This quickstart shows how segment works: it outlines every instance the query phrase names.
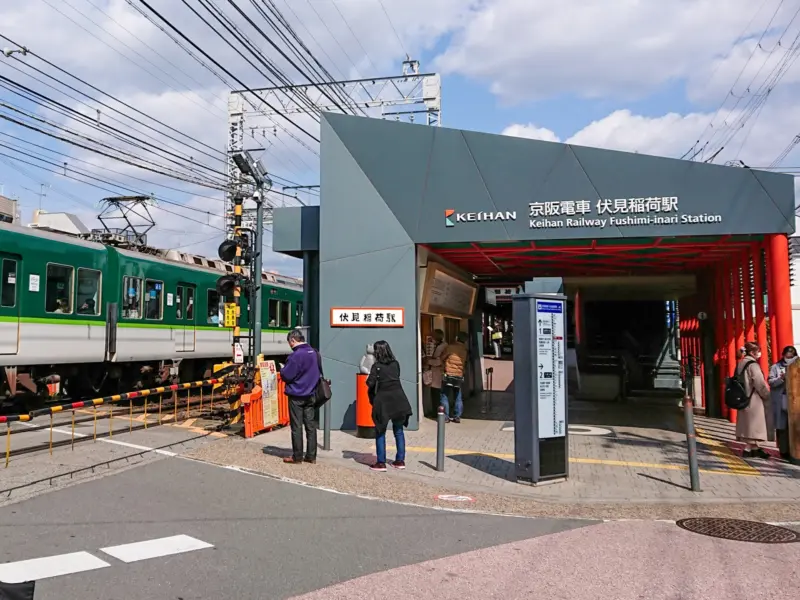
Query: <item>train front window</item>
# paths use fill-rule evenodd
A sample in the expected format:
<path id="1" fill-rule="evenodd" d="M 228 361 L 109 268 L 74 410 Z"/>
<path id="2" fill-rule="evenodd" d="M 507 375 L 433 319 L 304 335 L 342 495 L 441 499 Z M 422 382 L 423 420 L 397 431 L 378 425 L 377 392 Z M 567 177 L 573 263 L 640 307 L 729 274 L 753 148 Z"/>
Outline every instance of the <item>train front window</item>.
<path id="1" fill-rule="evenodd" d="M 96 270 L 79 268 L 78 272 L 76 296 L 76 305 L 78 314 L 87 315 L 99 315 L 101 311 L 101 272 Z"/>
<path id="2" fill-rule="evenodd" d="M 73 312 L 72 301 L 72 294 L 74 270 L 73 267 L 62 265 L 52 264 L 48 264 L 46 268 L 46 312 L 60 314 L 70 314 Z"/>
<path id="3" fill-rule="evenodd" d="M 304 322 L 303 303 L 298 301 L 296 304 L 296 326 L 301 326 L 305 324 Z"/>
<path id="4" fill-rule="evenodd" d="M 185 288 L 182 286 L 177 286 L 176 303 L 176 319 L 181 320 L 183 316 L 183 308 L 185 292 Z"/>
<path id="5" fill-rule="evenodd" d="M 14 307 L 16 303 L 16 283 L 17 273 L 15 260 L 2 259 L 2 270 L 0 284 L 1 293 L 0 294 L 0 306 L 7 307 Z"/>
<path id="6" fill-rule="evenodd" d="M 122 317 L 128 319 L 141 319 L 142 292 L 142 282 L 141 278 L 125 276 L 123 282 Z"/>
<path id="7" fill-rule="evenodd" d="M 163 287 L 163 282 L 149 279 L 145 281 L 145 318 L 148 320 L 162 320 L 162 315 Z"/>
<path id="8" fill-rule="evenodd" d="M 280 303 L 280 313 L 279 326 L 282 328 L 287 328 L 291 327 L 291 303 L 284 301 Z"/>

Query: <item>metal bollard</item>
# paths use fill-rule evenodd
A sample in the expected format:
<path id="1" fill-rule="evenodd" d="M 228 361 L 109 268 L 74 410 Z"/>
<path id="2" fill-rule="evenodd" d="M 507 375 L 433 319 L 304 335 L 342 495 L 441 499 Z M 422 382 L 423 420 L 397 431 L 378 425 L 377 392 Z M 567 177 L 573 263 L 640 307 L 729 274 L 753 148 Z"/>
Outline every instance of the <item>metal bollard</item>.
<path id="1" fill-rule="evenodd" d="M 330 400 L 323 407 L 323 443 L 322 448 L 326 451 L 331 451 L 331 443 L 330 439 L 331 429 L 331 419 Z"/>
<path id="2" fill-rule="evenodd" d="M 697 455 L 696 436 L 694 423 L 693 404 L 693 400 L 687 392 L 683 400 L 684 413 L 688 452 L 691 490 L 697 492 L 701 491 L 700 487 Z"/>
<path id="3" fill-rule="evenodd" d="M 439 406 L 437 414 L 437 437 L 436 460 L 436 470 L 442 472 L 444 471 L 445 448 L 445 414 L 443 406 Z"/>

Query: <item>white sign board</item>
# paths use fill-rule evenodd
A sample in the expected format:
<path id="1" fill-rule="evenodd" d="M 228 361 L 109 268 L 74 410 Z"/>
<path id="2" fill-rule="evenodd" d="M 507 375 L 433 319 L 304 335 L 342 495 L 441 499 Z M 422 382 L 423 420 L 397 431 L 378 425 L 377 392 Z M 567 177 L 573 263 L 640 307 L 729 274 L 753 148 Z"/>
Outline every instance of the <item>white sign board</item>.
<path id="1" fill-rule="evenodd" d="M 510 287 L 504 287 L 500 288 L 496 287 L 487 287 L 485 290 L 487 304 L 496 305 L 500 302 L 511 302 L 514 296 L 522 292 L 522 286 L 512 286 Z"/>
<path id="2" fill-rule="evenodd" d="M 538 439 L 562 437 L 566 435 L 566 414 L 565 365 L 566 351 L 564 318 L 565 314 L 565 302 L 561 300 L 542 300 L 536 299 L 536 313 L 537 341 L 536 356 L 538 408 Z"/>
<path id="3" fill-rule="evenodd" d="M 238 342 L 234 344 L 234 364 L 243 364 L 244 360 L 244 355 L 243 348 L 241 343 Z"/>
<path id="4" fill-rule="evenodd" d="M 39 292 L 40 286 L 40 276 L 37 274 L 31 274 L 29 277 L 29 292 Z"/>
<path id="5" fill-rule="evenodd" d="M 332 327 L 346 327 L 399 328 L 404 327 L 404 308 L 398 308 L 352 307 L 335 307 L 331 308 L 330 321 Z"/>

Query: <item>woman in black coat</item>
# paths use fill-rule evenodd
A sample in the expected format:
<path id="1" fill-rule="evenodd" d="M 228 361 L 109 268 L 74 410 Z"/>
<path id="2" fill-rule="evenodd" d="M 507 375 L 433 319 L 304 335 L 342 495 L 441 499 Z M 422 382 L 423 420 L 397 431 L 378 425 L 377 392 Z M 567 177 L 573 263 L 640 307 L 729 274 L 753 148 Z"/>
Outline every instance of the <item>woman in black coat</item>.
<path id="1" fill-rule="evenodd" d="M 366 380 L 372 411 L 372 416 L 376 431 L 376 446 L 377 462 L 370 467 L 371 470 L 385 472 L 387 468 L 386 459 L 386 433 L 391 422 L 397 450 L 396 460 L 390 464 L 396 469 L 405 469 L 405 450 L 404 427 L 408 426 L 409 419 L 412 414 L 412 409 L 400 381 L 400 367 L 387 341 L 378 341 L 373 345 L 375 361 Z"/>

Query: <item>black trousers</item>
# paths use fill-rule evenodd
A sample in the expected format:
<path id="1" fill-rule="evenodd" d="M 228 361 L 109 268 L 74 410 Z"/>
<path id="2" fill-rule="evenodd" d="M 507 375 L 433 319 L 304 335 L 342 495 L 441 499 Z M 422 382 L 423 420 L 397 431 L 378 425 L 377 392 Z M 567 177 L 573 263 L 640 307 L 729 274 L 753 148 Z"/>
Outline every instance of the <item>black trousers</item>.
<path id="1" fill-rule="evenodd" d="M 315 418 L 315 412 L 314 397 L 307 397 L 289 396 L 289 409 L 291 436 L 293 456 L 296 460 L 309 459 L 316 459 L 317 449 L 317 424 Z M 305 429 L 306 439 L 306 454 L 303 453 L 303 429 Z"/>

